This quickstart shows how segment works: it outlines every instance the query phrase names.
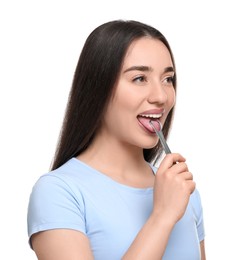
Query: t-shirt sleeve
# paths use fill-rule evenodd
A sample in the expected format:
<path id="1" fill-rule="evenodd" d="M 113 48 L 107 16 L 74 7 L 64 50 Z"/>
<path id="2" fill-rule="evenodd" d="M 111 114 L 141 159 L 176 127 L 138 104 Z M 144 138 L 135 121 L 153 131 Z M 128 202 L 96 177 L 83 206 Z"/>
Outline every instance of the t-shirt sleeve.
<path id="1" fill-rule="evenodd" d="M 70 229 L 74 229 L 85 233 L 84 205 L 81 193 L 77 191 L 75 192 L 69 183 L 55 175 L 51 174 L 48 174 L 41 177 L 35 184 L 30 195 L 28 207 L 28 217 L 27 215 L 28 233 L 29 239 L 35 233 L 46 230 L 63 228 Z"/>
<path id="2" fill-rule="evenodd" d="M 202 208 L 201 198 L 198 190 L 196 189 L 192 195 L 191 200 L 193 209 L 195 216 L 196 223 L 198 236 L 199 241 L 202 241 L 205 237 L 204 219 L 203 216 L 203 206 Z"/>

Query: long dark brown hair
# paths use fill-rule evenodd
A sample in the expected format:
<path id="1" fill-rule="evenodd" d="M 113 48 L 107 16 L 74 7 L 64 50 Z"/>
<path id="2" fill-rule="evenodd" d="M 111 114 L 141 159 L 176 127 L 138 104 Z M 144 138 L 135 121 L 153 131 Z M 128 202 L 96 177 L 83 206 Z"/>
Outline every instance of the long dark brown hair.
<path id="1" fill-rule="evenodd" d="M 129 20 L 117 20 L 104 23 L 91 32 L 87 39 L 81 52 L 75 72 L 64 119 L 51 169 L 53 170 L 59 167 L 68 160 L 82 153 L 91 143 L 100 125 L 106 109 L 114 90 L 123 62 L 127 49 L 134 40 L 147 36 L 159 40 L 164 43 L 170 53 L 174 68 L 175 70 L 175 64 L 173 54 L 166 38 L 156 29 L 146 24 L 137 21 Z M 159 143 L 153 149 L 144 149 L 144 157 L 146 161 L 151 162 L 159 158 L 162 152 L 162 149 Z M 163 133 L 167 139 L 173 116 L 173 108 L 168 115 L 163 128 Z M 176 73 L 173 84 L 176 90 Z"/>

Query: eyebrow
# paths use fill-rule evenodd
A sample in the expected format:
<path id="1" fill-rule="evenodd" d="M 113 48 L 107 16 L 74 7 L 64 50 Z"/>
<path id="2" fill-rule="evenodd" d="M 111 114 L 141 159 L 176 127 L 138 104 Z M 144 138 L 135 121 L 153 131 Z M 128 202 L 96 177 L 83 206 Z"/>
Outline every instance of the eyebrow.
<path id="1" fill-rule="evenodd" d="M 153 71 L 153 69 L 151 67 L 147 66 L 133 66 L 129 68 L 128 68 L 123 72 L 125 73 L 131 71 L 137 70 L 140 71 Z M 168 68 L 167 66 L 164 70 L 164 73 L 171 72 L 175 72 L 174 68 L 170 66 Z"/>
<path id="2" fill-rule="evenodd" d="M 148 66 L 131 66 L 133 67 L 128 68 L 123 72 L 125 73 L 131 71 L 137 70 L 140 71 L 153 71 L 151 70 L 153 69 Z"/>
<path id="3" fill-rule="evenodd" d="M 171 72 L 175 73 L 175 69 L 174 68 L 170 66 L 171 67 L 167 67 L 164 69 L 164 73 Z"/>

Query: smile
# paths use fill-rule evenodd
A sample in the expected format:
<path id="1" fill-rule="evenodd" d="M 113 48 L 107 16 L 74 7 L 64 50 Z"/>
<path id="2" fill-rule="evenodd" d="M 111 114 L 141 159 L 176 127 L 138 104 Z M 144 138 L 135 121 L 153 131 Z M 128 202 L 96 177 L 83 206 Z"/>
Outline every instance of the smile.
<path id="1" fill-rule="evenodd" d="M 139 114 L 138 117 L 143 117 L 147 118 L 156 119 L 160 118 L 163 114 L 163 113 L 159 114 Z"/>

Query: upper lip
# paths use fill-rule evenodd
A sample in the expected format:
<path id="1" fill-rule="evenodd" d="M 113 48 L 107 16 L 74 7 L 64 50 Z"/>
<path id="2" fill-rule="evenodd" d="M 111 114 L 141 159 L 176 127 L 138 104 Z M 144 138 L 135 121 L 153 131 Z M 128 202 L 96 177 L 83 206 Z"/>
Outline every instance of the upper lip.
<path id="1" fill-rule="evenodd" d="M 150 117 L 157 118 L 161 117 L 164 113 L 164 109 L 151 109 L 140 113 L 138 116 L 145 116 Z"/>

